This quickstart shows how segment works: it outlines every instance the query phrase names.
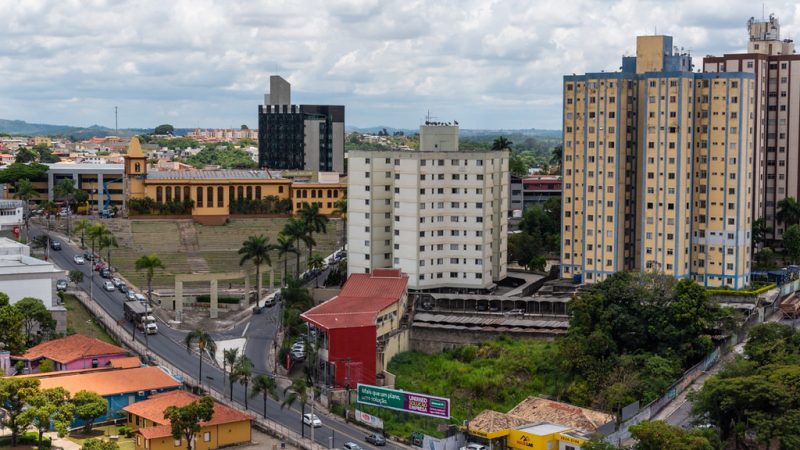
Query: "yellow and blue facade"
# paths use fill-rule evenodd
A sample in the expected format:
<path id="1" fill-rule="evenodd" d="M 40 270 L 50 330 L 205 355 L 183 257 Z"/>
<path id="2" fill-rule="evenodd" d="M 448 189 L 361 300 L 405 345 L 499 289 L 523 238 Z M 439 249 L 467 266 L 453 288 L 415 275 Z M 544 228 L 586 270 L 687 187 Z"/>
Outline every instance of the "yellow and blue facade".
<path id="1" fill-rule="evenodd" d="M 753 156 L 753 74 L 741 73 L 693 73 L 690 55 L 674 53 L 671 36 L 639 36 L 636 57 L 624 57 L 621 72 L 564 76 L 564 127 L 561 277 L 593 284 L 621 270 L 657 271 L 679 278 L 691 278 L 706 286 L 740 288 L 749 285 Z"/>

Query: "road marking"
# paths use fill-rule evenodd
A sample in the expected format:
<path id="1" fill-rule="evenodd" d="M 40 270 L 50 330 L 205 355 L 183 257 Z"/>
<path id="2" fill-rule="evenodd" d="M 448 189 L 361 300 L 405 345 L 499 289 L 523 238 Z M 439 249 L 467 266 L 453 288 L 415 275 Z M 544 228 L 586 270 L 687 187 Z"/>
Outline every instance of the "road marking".
<path id="1" fill-rule="evenodd" d="M 243 337 L 244 337 L 250 325 L 250 322 L 248 322 L 245 327 L 241 335 Z"/>

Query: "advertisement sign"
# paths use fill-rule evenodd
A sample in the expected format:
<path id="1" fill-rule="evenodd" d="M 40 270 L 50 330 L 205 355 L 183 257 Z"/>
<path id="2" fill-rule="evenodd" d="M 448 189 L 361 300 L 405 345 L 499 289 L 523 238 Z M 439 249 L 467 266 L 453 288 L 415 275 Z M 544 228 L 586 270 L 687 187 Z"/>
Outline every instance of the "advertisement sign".
<path id="1" fill-rule="evenodd" d="M 376 416 L 368 414 L 356 409 L 355 414 L 356 421 L 363 423 L 373 428 L 383 429 L 384 425 L 382 419 Z"/>
<path id="2" fill-rule="evenodd" d="M 421 415 L 444 419 L 450 419 L 450 399 L 444 398 L 368 385 L 358 384 L 357 391 L 357 402 L 364 404 L 411 413 Z"/>

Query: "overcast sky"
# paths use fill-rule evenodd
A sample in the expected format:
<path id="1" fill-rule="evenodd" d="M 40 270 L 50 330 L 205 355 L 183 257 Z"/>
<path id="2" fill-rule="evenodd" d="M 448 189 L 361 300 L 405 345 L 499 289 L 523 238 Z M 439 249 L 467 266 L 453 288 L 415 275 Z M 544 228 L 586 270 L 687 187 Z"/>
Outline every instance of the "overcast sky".
<path id="1" fill-rule="evenodd" d="M 271 74 L 280 74 L 292 82 L 294 103 L 345 104 L 347 124 L 359 127 L 381 125 L 416 128 L 428 110 L 441 120 L 458 120 L 463 128 L 560 128 L 562 75 L 619 68 L 621 55 L 634 53 L 636 34 L 671 34 L 676 45 L 691 50 L 698 68 L 703 55 L 737 52 L 746 48 L 748 17 L 761 17 L 761 3 L 747 0 L 633 1 L 532 0 L 524 1 L 451 0 L 288 0 L 284 1 L 142 0 L 0 0 L 0 118 L 59 124 L 114 126 L 114 105 L 119 107 L 120 127 L 149 127 L 168 122 L 180 127 L 257 127 L 257 111 Z M 781 22 L 783 39 L 800 35 L 800 2 L 788 0 L 768 2 L 766 13 L 774 12 Z"/>

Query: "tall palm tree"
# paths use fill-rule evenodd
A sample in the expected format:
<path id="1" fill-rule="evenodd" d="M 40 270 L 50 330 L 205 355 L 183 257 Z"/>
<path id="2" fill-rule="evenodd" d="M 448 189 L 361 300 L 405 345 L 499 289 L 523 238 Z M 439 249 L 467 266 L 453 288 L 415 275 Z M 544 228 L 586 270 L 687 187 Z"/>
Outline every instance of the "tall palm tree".
<path id="1" fill-rule="evenodd" d="M 104 224 L 97 222 L 99 223 L 94 223 L 89 226 L 86 231 L 86 235 L 89 239 L 91 244 L 91 248 L 92 256 L 94 257 L 96 245 L 100 240 L 104 236 L 105 236 L 110 232 Z"/>
<path id="2" fill-rule="evenodd" d="M 228 373 L 230 388 L 230 400 L 233 400 L 232 396 L 232 392 L 234 381 L 233 372 L 235 364 L 239 357 L 239 348 L 231 348 L 223 350 L 223 371 L 225 374 L 225 368 L 228 367 Z"/>
<path id="3" fill-rule="evenodd" d="M 212 359 L 216 352 L 216 344 L 213 338 L 205 331 L 199 329 L 195 329 L 188 334 L 185 339 L 185 344 L 188 352 L 191 352 L 192 347 L 196 342 L 199 352 L 199 362 L 198 387 L 202 385 L 202 370 L 203 354 L 207 351 Z"/>
<path id="4" fill-rule="evenodd" d="M 253 378 L 250 396 L 253 398 L 260 394 L 263 396 L 263 417 L 267 418 L 267 398 L 270 397 L 278 401 L 277 389 L 277 385 L 274 379 L 267 375 L 262 374 Z"/>
<path id="5" fill-rule="evenodd" d="M 72 179 L 62 179 L 54 186 L 53 191 L 56 197 L 65 201 L 67 209 L 67 235 L 70 239 L 72 234 L 71 221 L 72 202 L 73 204 L 77 190 Z"/>
<path id="6" fill-rule="evenodd" d="M 91 225 L 91 223 L 86 219 L 81 219 L 76 222 L 74 230 L 76 233 L 79 232 L 81 233 L 81 248 L 85 248 L 85 234 Z"/>
<path id="7" fill-rule="evenodd" d="M 283 228 L 281 232 L 290 239 L 298 251 L 296 255 L 296 276 L 299 276 L 300 272 L 300 261 L 299 242 L 303 241 L 304 243 L 308 236 L 305 224 L 300 218 L 290 218 Z"/>
<path id="8" fill-rule="evenodd" d="M 497 150 L 503 150 L 510 149 L 513 143 L 506 138 L 501 136 L 495 139 L 492 145 L 491 149 L 496 151 Z"/>
<path id="9" fill-rule="evenodd" d="M 298 261 L 297 266 L 297 272 L 295 276 L 299 275 L 299 250 L 296 245 L 296 239 L 295 237 L 285 233 L 290 223 L 299 223 L 297 222 L 291 222 L 291 218 L 277 238 L 277 244 L 275 247 L 278 251 L 279 257 L 284 257 L 284 284 L 289 275 L 288 274 L 288 257 L 290 253 L 294 253 L 296 256 Z M 292 225 L 292 229 L 288 231 L 294 232 L 298 225 Z"/>
<path id="10" fill-rule="evenodd" d="M 26 242 L 30 241 L 29 229 L 30 211 L 30 201 L 38 195 L 29 179 L 21 179 L 16 182 L 14 197 L 25 201 L 24 221 L 26 232 Z"/>
<path id="11" fill-rule="evenodd" d="M 140 271 L 145 270 L 148 289 L 148 301 L 152 306 L 152 280 L 156 269 L 160 269 L 164 270 L 165 266 L 156 253 L 152 253 L 149 255 L 144 255 L 135 261 L 135 270 Z"/>
<path id="12" fill-rule="evenodd" d="M 794 197 L 787 197 L 777 202 L 778 210 L 776 214 L 776 219 L 780 222 L 784 224 L 785 228 L 787 228 L 792 225 L 800 223 L 800 203 Z"/>
<path id="13" fill-rule="evenodd" d="M 240 266 L 244 265 L 248 261 L 252 261 L 256 269 L 257 288 L 256 303 L 261 300 L 262 286 L 262 278 L 260 270 L 261 265 L 265 263 L 271 266 L 270 252 L 273 248 L 269 243 L 269 238 L 263 235 L 251 236 L 246 239 L 237 253 L 241 255 Z"/>
<path id="14" fill-rule="evenodd" d="M 298 214 L 305 225 L 305 230 L 308 237 L 307 245 L 308 247 L 308 262 L 309 264 L 312 256 L 313 245 L 317 244 L 313 240 L 313 233 L 326 233 L 329 220 L 326 216 L 320 214 L 320 209 L 318 204 L 303 203 L 302 207 Z"/>
<path id="15" fill-rule="evenodd" d="M 116 238 L 110 230 L 106 229 L 109 233 L 101 235 L 98 244 L 98 249 L 101 251 L 106 248 L 107 252 L 107 259 L 109 270 L 111 269 L 111 252 L 112 248 L 118 248 L 119 246 Z"/>
<path id="16" fill-rule="evenodd" d="M 299 402 L 301 406 L 301 429 L 302 437 L 304 438 L 305 427 L 303 423 L 303 417 L 305 413 L 305 406 L 308 401 L 308 386 L 305 380 L 301 378 L 293 380 L 291 385 L 286 387 L 284 390 L 285 400 L 280 404 L 282 409 L 287 406 L 291 408 L 295 402 Z"/>
<path id="17" fill-rule="evenodd" d="M 247 393 L 249 388 L 249 384 L 252 379 L 252 375 L 253 365 L 251 360 L 243 354 L 237 361 L 232 372 L 237 380 L 245 388 L 245 409 L 248 409 L 248 397 Z"/>
<path id="18" fill-rule="evenodd" d="M 323 257 L 316 252 L 313 256 L 311 256 L 308 262 L 308 266 L 310 270 L 320 270 L 325 267 L 325 261 Z M 319 277 L 317 277 L 317 287 L 319 287 L 319 281 Z"/>

